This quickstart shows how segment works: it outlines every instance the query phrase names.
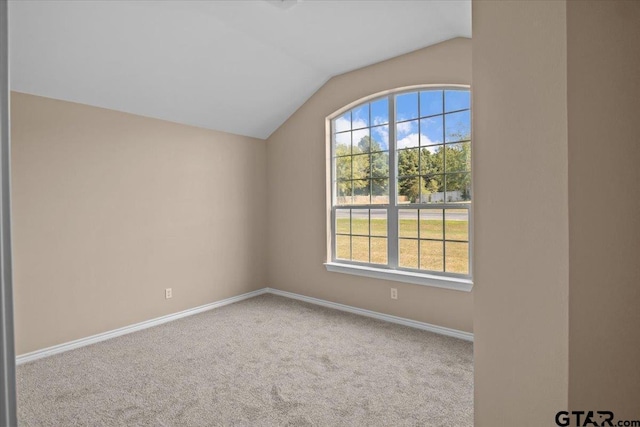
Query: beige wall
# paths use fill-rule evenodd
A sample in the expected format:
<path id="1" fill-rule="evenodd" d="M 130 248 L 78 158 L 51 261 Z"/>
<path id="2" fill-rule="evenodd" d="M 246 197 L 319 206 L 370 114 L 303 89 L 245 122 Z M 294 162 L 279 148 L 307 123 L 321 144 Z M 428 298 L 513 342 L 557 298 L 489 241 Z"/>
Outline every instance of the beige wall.
<path id="1" fill-rule="evenodd" d="M 323 265 L 326 259 L 325 118 L 346 105 L 377 92 L 417 84 L 471 84 L 471 41 L 467 39 L 456 39 L 332 78 L 277 130 L 267 141 L 269 209 L 268 283 L 270 287 L 465 331 L 472 331 L 473 302 L 472 293 L 434 288 L 328 272 Z M 390 299 L 390 287 L 398 288 L 399 298 L 395 301 Z"/>
<path id="2" fill-rule="evenodd" d="M 266 217 L 266 146 L 264 141 L 186 126 L 87 106 L 12 92 L 12 174 L 15 311 L 17 353 L 21 354 L 204 304 L 266 286 L 264 253 Z M 173 299 L 164 300 L 164 288 L 173 287 Z"/>
<path id="3" fill-rule="evenodd" d="M 569 2 L 567 9 L 567 23 L 569 126 L 570 312 L 570 368 L 569 399 L 573 410 L 601 409 L 614 411 L 617 419 L 640 419 L 640 119 L 640 2 Z"/>
<path id="4" fill-rule="evenodd" d="M 566 5 L 564 1 L 541 2 L 496 2 L 474 1 L 473 6 L 474 172 L 475 198 L 475 311 L 474 324 L 475 346 L 475 426 L 553 426 L 555 412 L 568 408 L 568 317 L 569 263 L 566 50 Z"/>

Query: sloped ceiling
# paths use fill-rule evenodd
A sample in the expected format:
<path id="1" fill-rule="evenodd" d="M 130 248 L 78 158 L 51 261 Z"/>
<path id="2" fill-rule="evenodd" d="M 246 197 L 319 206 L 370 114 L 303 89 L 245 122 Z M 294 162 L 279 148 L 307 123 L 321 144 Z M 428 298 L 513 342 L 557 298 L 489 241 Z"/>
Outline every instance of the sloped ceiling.
<path id="1" fill-rule="evenodd" d="M 10 66 L 12 90 L 107 108 L 212 129 L 265 139 L 320 87 L 333 76 L 452 38 L 471 36 L 471 1 L 317 1 L 312 0 L 286 1 L 77 1 L 10 1 Z"/>

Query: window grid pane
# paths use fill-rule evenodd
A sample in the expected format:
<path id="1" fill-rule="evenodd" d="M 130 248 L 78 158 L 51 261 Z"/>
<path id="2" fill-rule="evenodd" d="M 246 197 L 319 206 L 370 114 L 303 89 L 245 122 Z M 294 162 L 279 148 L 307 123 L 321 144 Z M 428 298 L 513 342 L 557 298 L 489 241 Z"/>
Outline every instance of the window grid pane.
<path id="1" fill-rule="evenodd" d="M 447 272 L 462 274 L 468 274 L 469 270 L 468 255 L 468 243 L 452 242 L 445 242 L 445 266 Z"/>
<path id="2" fill-rule="evenodd" d="M 418 240 L 411 239 L 407 239 L 399 238 L 399 266 L 407 268 L 416 269 L 418 268 L 418 250 L 419 252 Z"/>
<path id="3" fill-rule="evenodd" d="M 352 259 L 351 258 L 351 244 L 350 239 L 352 238 L 348 235 L 336 235 L 336 258 L 348 260 Z"/>
<path id="4" fill-rule="evenodd" d="M 387 221 L 387 213 L 386 209 L 372 209 L 370 212 L 370 235 L 374 236 L 387 237 L 387 230 L 388 226 Z"/>
<path id="5" fill-rule="evenodd" d="M 445 209 L 445 226 L 444 230 L 445 240 L 450 241 L 469 242 L 469 221 L 468 210 L 464 209 Z"/>
<path id="6" fill-rule="evenodd" d="M 380 264 L 387 264 L 388 257 L 387 238 L 371 237 L 371 250 L 370 248 L 371 263 Z"/>
<path id="7" fill-rule="evenodd" d="M 444 256 L 443 242 L 441 241 L 420 240 L 420 269 L 425 270 L 439 272 L 444 271 Z"/>

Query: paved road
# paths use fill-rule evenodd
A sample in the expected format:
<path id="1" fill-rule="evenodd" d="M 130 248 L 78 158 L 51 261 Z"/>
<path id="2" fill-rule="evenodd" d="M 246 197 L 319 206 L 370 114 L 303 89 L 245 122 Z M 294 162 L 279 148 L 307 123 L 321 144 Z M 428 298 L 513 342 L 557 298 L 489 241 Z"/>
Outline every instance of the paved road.
<path id="1" fill-rule="evenodd" d="M 446 216 L 447 221 L 448 220 L 468 221 L 467 214 L 465 210 L 457 210 L 454 212 L 448 212 Z M 400 210 L 399 215 L 399 219 L 417 219 L 417 210 Z M 432 220 L 441 220 L 443 215 L 439 212 L 433 212 L 433 213 L 422 211 L 421 219 Z M 386 211 L 382 210 L 371 210 L 371 219 L 382 219 L 386 218 Z M 362 210 L 362 216 L 358 215 L 357 210 L 354 210 L 354 218 L 358 217 L 367 218 L 366 210 Z M 348 218 L 349 213 L 343 214 L 338 211 L 338 218 Z"/>

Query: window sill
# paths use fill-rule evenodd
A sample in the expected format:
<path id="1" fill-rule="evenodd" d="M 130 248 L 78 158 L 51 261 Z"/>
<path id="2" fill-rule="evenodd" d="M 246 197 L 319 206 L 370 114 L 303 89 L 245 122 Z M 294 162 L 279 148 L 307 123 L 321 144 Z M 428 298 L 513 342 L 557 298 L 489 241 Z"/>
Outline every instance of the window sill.
<path id="1" fill-rule="evenodd" d="M 402 282 L 421 285 L 467 292 L 471 292 L 473 285 L 473 280 L 441 276 L 403 271 L 384 269 L 365 266 L 352 265 L 329 262 L 324 264 L 327 271 L 341 273 L 363 276 L 372 278 Z"/>

